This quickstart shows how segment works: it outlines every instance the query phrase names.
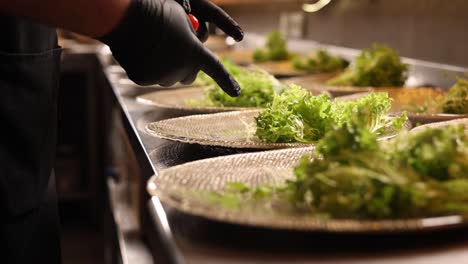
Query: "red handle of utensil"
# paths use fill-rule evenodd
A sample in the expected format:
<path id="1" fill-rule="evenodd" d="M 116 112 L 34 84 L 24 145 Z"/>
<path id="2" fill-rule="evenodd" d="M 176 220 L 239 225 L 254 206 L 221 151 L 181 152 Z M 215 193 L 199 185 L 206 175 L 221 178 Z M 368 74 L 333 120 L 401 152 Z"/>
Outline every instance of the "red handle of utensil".
<path id="1" fill-rule="evenodd" d="M 191 14 L 188 14 L 188 16 L 193 28 L 194 28 L 195 31 L 197 31 L 199 27 L 199 22 L 197 18 Z"/>

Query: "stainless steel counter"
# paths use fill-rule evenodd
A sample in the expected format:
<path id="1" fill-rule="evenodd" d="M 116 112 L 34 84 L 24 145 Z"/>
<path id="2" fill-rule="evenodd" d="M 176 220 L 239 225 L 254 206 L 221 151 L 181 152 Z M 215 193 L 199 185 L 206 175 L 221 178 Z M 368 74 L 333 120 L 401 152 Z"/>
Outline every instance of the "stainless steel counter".
<path id="1" fill-rule="evenodd" d="M 409 263 L 413 264 L 450 263 L 468 263 L 468 230 L 457 230 L 419 234 L 363 235 L 315 233 L 306 233 L 263 229 L 226 224 L 185 214 L 161 203 L 158 197 L 147 197 L 149 213 L 146 219 L 147 228 L 144 229 L 147 244 L 139 242 L 135 244 L 145 257 L 150 249 L 155 263 L 383 263 Z M 137 103 L 135 99 L 137 95 L 165 88 L 144 88 L 123 84 L 117 80 L 124 76 L 118 66 L 108 67 L 103 63 L 110 88 L 122 113 L 121 117 L 129 137 L 143 176 L 147 179 L 157 174 L 166 168 L 187 162 L 212 157 L 240 153 L 236 150 L 178 143 L 150 137 L 143 130 L 144 126 L 149 122 L 190 114 L 182 111 L 169 111 Z M 428 85 L 446 87 L 452 82 L 451 78 L 444 77 L 444 73 L 460 75 L 468 70 L 461 68 L 406 59 L 411 65 L 410 77 L 409 81 L 411 85 Z M 122 263 L 150 263 L 148 259 L 130 258 L 129 246 L 124 240 L 131 241 L 130 237 L 122 238 L 121 246 L 127 257 Z M 290 47 L 297 51 L 311 49 L 321 45 L 310 42 L 292 41 Z M 359 51 L 336 47 L 329 47 L 331 52 L 353 57 Z M 263 40 L 257 36 L 251 35 L 243 45 L 254 45 Z M 113 215 L 117 218 L 124 212 L 115 206 Z M 110 181 L 109 186 L 115 188 Z M 116 205 L 118 199 L 113 198 Z"/>

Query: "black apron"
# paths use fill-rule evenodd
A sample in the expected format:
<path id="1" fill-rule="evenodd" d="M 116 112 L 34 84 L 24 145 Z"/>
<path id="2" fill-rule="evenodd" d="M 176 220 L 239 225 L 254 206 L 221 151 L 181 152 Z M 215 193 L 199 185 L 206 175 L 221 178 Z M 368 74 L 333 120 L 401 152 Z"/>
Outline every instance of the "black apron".
<path id="1" fill-rule="evenodd" d="M 22 19 L 0 15 L 0 23 L 2 30 L 0 34 L 0 188 L 0 214 L 4 216 L 0 220 L 0 258 L 2 263 L 60 263 L 60 246 L 56 198 L 47 194 L 48 186 L 54 189 L 53 183 L 49 181 L 54 161 L 56 138 L 57 87 L 59 74 L 60 49 L 57 45 L 57 37 L 54 29 Z"/>

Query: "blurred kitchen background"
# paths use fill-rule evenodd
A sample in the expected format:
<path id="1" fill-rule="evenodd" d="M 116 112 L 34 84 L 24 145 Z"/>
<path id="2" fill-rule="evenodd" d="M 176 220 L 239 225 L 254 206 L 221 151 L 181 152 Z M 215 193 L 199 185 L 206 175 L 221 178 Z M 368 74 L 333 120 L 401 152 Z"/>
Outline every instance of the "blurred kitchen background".
<path id="1" fill-rule="evenodd" d="M 399 51 L 401 56 L 455 65 L 468 66 L 468 54 L 466 50 L 468 39 L 468 32 L 466 28 L 468 24 L 468 2 L 464 0 L 366 0 L 326 0 L 312 1 L 289 0 L 222 0 L 218 1 L 243 27 L 247 32 L 266 33 L 279 28 L 290 37 L 308 39 L 327 44 L 359 49 L 367 48 L 376 42 L 384 43 Z M 303 30 L 296 30 L 299 25 Z"/>

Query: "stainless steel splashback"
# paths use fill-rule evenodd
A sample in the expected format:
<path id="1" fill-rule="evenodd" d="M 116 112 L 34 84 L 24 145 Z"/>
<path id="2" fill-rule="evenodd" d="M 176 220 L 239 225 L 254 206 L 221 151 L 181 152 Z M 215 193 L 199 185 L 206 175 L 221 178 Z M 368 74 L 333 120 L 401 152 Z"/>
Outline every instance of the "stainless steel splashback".
<path id="1" fill-rule="evenodd" d="M 468 66 L 468 1 L 463 0 L 332 0 L 330 4 L 317 12 L 307 13 L 305 19 L 305 38 L 328 44 L 360 49 L 368 47 L 375 42 L 385 43 L 398 50 L 402 56 L 454 65 Z M 230 5 L 223 7 L 236 18 L 247 31 L 262 33 L 268 32 L 279 27 L 280 16 L 281 12 L 301 11 L 301 5 L 297 0 L 290 3 L 276 2 L 265 4 Z"/>

